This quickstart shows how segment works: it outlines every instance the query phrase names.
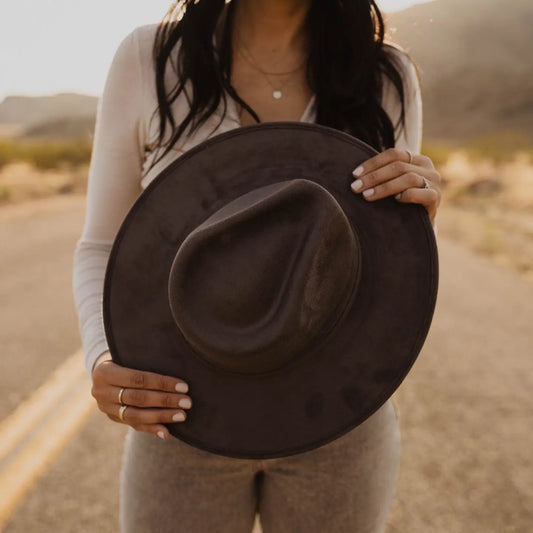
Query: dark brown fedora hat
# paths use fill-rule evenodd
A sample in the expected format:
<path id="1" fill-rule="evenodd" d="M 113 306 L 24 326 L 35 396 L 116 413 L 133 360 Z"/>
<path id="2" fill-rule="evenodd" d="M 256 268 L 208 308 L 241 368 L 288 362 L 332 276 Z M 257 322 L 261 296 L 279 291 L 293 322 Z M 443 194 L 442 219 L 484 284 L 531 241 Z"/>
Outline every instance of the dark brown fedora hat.
<path id="1" fill-rule="evenodd" d="M 353 168 L 377 153 L 365 143 L 332 128 L 297 122 L 276 122 L 238 128 L 216 136 L 192 148 L 160 173 L 139 197 L 124 220 L 113 245 L 107 268 L 104 291 L 104 323 L 112 358 L 121 365 L 183 378 L 189 385 L 194 404 L 185 422 L 168 425 L 171 433 L 187 443 L 215 453 L 242 458 L 269 458 L 306 451 L 331 441 L 363 422 L 393 394 L 411 368 L 425 341 L 434 312 L 438 282 L 438 257 L 434 233 L 424 207 L 414 204 L 400 204 L 390 197 L 370 203 L 350 191 Z"/>

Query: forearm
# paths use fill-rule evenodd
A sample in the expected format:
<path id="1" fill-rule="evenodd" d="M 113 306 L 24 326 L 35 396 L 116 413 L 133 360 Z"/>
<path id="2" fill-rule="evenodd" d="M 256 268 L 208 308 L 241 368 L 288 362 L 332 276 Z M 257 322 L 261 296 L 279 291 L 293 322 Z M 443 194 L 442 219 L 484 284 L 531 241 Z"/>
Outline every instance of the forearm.
<path id="1" fill-rule="evenodd" d="M 79 239 L 74 255 L 73 274 L 73 295 L 78 314 L 78 324 L 81 337 L 85 363 L 87 371 L 91 376 L 94 364 L 99 356 L 108 350 L 108 346 L 105 334 L 102 315 L 102 301 L 103 287 L 107 262 L 112 244 L 98 243 L 92 243 Z"/>

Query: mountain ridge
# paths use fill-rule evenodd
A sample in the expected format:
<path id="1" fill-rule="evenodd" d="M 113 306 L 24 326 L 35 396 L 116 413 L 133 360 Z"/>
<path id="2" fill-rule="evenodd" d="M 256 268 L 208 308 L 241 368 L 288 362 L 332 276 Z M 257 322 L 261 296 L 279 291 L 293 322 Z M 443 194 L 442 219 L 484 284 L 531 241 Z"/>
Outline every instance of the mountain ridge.
<path id="1" fill-rule="evenodd" d="M 489 130 L 512 131 L 519 132 L 533 140 L 533 54 L 523 53 L 532 47 L 531 29 L 533 25 L 533 3 L 527 0 L 434 0 L 428 3 L 415 5 L 402 11 L 387 15 L 389 34 L 394 41 L 409 52 L 420 70 L 424 107 L 424 132 L 427 139 L 445 142 L 467 140 L 484 134 Z"/>
<path id="2" fill-rule="evenodd" d="M 71 117 L 76 119 L 94 116 L 97 110 L 98 98 L 93 96 L 75 93 L 59 93 L 53 95 L 35 96 L 8 95 L 0 103 L 0 125 L 17 125 L 27 127 L 33 126 L 50 121 Z"/>

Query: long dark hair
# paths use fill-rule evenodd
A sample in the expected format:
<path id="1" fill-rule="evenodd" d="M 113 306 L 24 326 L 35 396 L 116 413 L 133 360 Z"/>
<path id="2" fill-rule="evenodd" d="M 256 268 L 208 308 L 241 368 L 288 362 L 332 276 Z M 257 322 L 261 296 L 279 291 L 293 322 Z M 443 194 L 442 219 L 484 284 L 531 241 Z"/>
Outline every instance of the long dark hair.
<path id="1" fill-rule="evenodd" d="M 395 129 L 404 127 L 405 115 L 402 75 L 392 48 L 384 43 L 385 26 L 381 12 L 373 0 L 313 0 L 304 23 L 310 38 L 310 47 L 306 70 L 307 84 L 316 95 L 317 109 L 316 123 L 344 131 L 365 141 L 380 151 L 395 145 Z M 155 64 L 159 123 L 158 154 L 153 165 L 169 152 L 187 128 L 192 132 L 207 120 L 223 99 L 225 115 L 227 110 L 226 91 L 259 122 L 257 114 L 238 94 L 230 82 L 232 59 L 231 39 L 233 30 L 235 0 L 230 1 L 218 51 L 213 44 L 213 36 L 217 22 L 225 5 L 226 0 L 180 0 L 171 7 L 157 30 L 153 52 Z M 382 107 L 383 75 L 389 78 L 398 94 L 402 106 L 398 123 L 394 124 Z M 190 111 L 178 125 L 171 111 L 171 105 L 182 92 L 187 96 Z M 165 83 L 165 72 L 170 66 L 176 75 L 176 84 L 169 90 Z M 181 39 L 176 64 L 169 65 L 172 50 Z M 193 85 L 192 98 L 184 88 L 187 79 Z"/>

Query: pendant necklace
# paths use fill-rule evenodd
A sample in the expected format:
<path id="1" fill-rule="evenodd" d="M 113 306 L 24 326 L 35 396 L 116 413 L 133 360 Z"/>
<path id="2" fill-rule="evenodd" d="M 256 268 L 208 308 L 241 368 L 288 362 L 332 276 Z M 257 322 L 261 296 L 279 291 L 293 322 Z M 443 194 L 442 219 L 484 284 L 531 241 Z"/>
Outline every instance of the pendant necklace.
<path id="1" fill-rule="evenodd" d="M 269 76 L 277 76 L 293 74 L 301 69 L 307 61 L 306 58 L 299 66 L 292 70 L 287 72 L 266 72 L 259 66 L 248 48 L 244 44 L 240 37 L 236 36 L 243 49 L 247 52 L 248 56 L 243 53 L 239 46 L 237 49 L 241 56 L 251 65 L 263 75 L 272 89 L 272 95 L 274 99 L 278 100 L 282 98 L 283 94 L 282 90 L 283 88 L 291 78 L 290 76 L 281 86 L 276 86 L 270 81 Z"/>

